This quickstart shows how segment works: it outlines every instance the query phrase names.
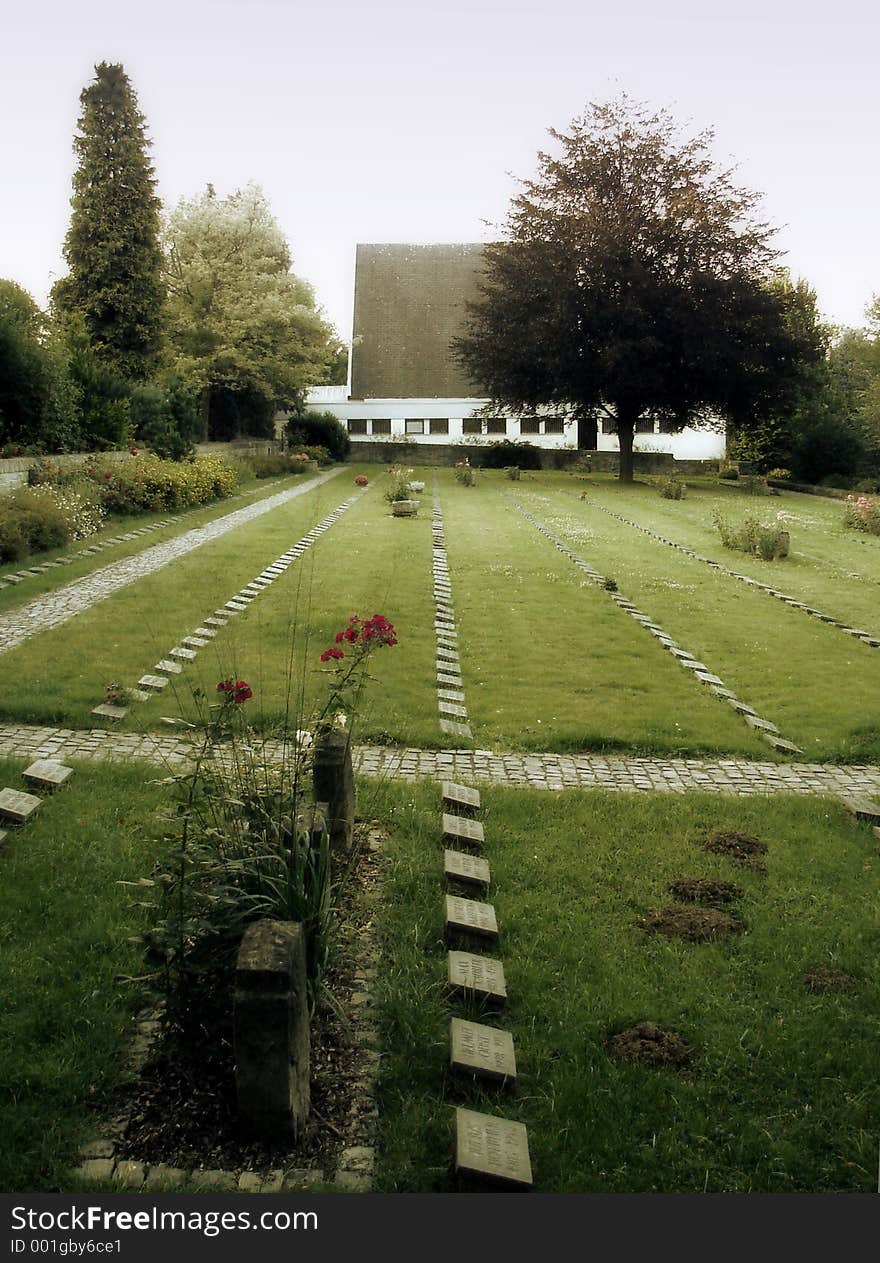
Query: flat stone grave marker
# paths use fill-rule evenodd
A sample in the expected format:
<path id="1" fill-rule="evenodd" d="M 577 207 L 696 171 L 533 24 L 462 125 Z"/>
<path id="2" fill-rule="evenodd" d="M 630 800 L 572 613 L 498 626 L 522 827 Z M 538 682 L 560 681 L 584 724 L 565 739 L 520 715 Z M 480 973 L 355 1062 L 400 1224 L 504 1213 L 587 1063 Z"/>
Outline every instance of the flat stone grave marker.
<path id="1" fill-rule="evenodd" d="M 454 782 L 445 781 L 441 783 L 441 792 L 444 806 L 465 807 L 472 810 L 479 810 L 481 803 L 480 793 L 477 789 Z"/>
<path id="2" fill-rule="evenodd" d="M 711 688 L 715 695 L 725 700 L 735 699 L 735 695 L 732 690 L 726 687 L 716 685 L 712 685 Z"/>
<path id="3" fill-rule="evenodd" d="M 483 823 L 475 820 L 444 812 L 442 816 L 442 832 L 443 838 L 455 841 L 463 840 L 478 846 L 484 845 L 485 840 Z"/>
<path id="4" fill-rule="evenodd" d="M 438 671 L 436 673 L 436 679 L 439 684 L 450 685 L 456 685 L 461 686 L 463 682 L 462 677 L 458 674 L 454 675 L 446 671 Z"/>
<path id="5" fill-rule="evenodd" d="M 38 796 L 9 788 L 5 788 L 0 791 L 0 818 L 18 825 L 24 825 L 41 804 L 42 800 Z"/>
<path id="6" fill-rule="evenodd" d="M 449 951 L 447 959 L 448 965 L 448 984 L 451 989 L 464 993 L 465 997 L 501 1003 L 505 1002 L 507 998 L 506 981 L 502 962 L 492 958 L 461 951 Z"/>
<path id="7" fill-rule="evenodd" d="M 481 1024 L 453 1017 L 450 1021 L 450 1064 L 452 1069 L 500 1082 L 515 1080 L 517 1074 L 513 1038 L 508 1032 Z"/>
<path id="8" fill-rule="evenodd" d="M 228 619 L 214 615 L 208 617 L 204 620 L 207 625 L 214 628 L 219 628 L 228 625 Z"/>
<path id="9" fill-rule="evenodd" d="M 459 737 L 463 739 L 470 740 L 474 737 L 470 725 L 455 720 L 440 718 L 439 723 L 441 731 L 446 735 Z"/>
<path id="10" fill-rule="evenodd" d="M 795 754 L 804 752 L 794 743 L 773 734 L 767 733 L 765 737 L 772 747 L 783 753 Z"/>
<path id="11" fill-rule="evenodd" d="M 182 638 L 182 645 L 193 647 L 197 649 L 204 647 L 209 644 L 209 640 L 203 637 L 193 635 Z"/>
<path id="12" fill-rule="evenodd" d="M 106 718 L 110 718 L 116 720 L 122 720 L 126 715 L 129 707 L 115 705 L 107 703 L 102 703 L 91 710 L 91 714 Z"/>
<path id="13" fill-rule="evenodd" d="M 467 719 L 467 711 L 466 707 L 460 704 L 440 699 L 438 702 L 438 710 L 440 714 L 454 717 L 462 719 Z"/>
<path id="14" fill-rule="evenodd" d="M 151 674 L 146 674 L 138 679 L 138 684 L 144 688 L 153 690 L 158 692 L 165 688 L 168 683 L 167 677 Z"/>
<path id="15" fill-rule="evenodd" d="M 721 678 L 709 672 L 703 671 L 696 671 L 694 675 L 704 683 L 715 685 L 723 685 L 723 682 Z"/>
<path id="16" fill-rule="evenodd" d="M 488 863 L 481 857 L 455 850 L 444 849 L 444 876 L 483 887 L 489 886 L 490 881 L 490 871 Z"/>
<path id="17" fill-rule="evenodd" d="M 779 731 L 778 727 L 771 722 L 764 719 L 754 714 L 744 714 L 744 719 L 749 726 L 757 730 L 778 735 Z"/>
<path id="18" fill-rule="evenodd" d="M 684 658 L 678 657 L 679 664 L 684 668 L 696 672 L 709 672 L 706 665 L 690 657 Z"/>
<path id="19" fill-rule="evenodd" d="M 880 822 L 880 806 L 867 798 L 857 795 L 840 796 L 847 809 L 858 819 L 867 821 L 875 824 Z"/>
<path id="20" fill-rule="evenodd" d="M 247 609 L 247 603 L 238 601 L 231 600 L 226 603 L 226 608 L 237 612 L 241 612 Z"/>
<path id="21" fill-rule="evenodd" d="M 217 634 L 216 629 L 208 627 L 197 627 L 193 633 L 194 636 L 201 637 L 207 640 L 215 638 Z"/>
<path id="22" fill-rule="evenodd" d="M 465 702 L 465 694 L 462 690 L 443 688 L 437 688 L 438 699 L 439 698 L 445 701 L 454 702 Z"/>
<path id="23" fill-rule="evenodd" d="M 438 657 L 453 661 L 459 661 L 460 659 L 458 652 L 454 649 L 450 649 L 442 645 L 437 648 L 436 653 Z"/>
<path id="24" fill-rule="evenodd" d="M 162 659 L 155 666 L 156 670 L 174 674 L 178 674 L 182 673 L 182 667 L 180 664 L 168 659 Z"/>
<path id="25" fill-rule="evenodd" d="M 172 657 L 188 661 L 196 660 L 197 654 L 195 650 L 186 648 L 180 646 L 176 646 L 169 651 Z"/>
<path id="26" fill-rule="evenodd" d="M 55 760 L 37 760 L 22 772 L 22 776 L 24 780 L 39 787 L 47 789 L 55 789 L 62 785 L 72 773 L 73 769 Z"/>
<path id="27" fill-rule="evenodd" d="M 693 660 L 693 655 L 687 651 L 681 649 L 676 645 L 670 646 L 670 652 L 677 658 L 682 659 Z"/>
<path id="28" fill-rule="evenodd" d="M 456 1173 L 511 1189 L 529 1189 L 532 1185 L 532 1172 L 529 1154 L 527 1129 L 523 1124 L 457 1107 L 456 1112 Z"/>
<path id="29" fill-rule="evenodd" d="M 445 897 L 445 921 L 447 931 L 468 933 L 495 940 L 498 935 L 497 919 L 493 905 L 448 894 Z"/>
<path id="30" fill-rule="evenodd" d="M 138 688 L 132 688 L 128 690 L 131 700 L 138 701 L 145 701 L 150 699 L 152 693 Z"/>
<path id="31" fill-rule="evenodd" d="M 734 696 L 728 699 L 728 704 L 740 714 L 747 715 L 756 716 L 757 713 L 749 706 Z"/>

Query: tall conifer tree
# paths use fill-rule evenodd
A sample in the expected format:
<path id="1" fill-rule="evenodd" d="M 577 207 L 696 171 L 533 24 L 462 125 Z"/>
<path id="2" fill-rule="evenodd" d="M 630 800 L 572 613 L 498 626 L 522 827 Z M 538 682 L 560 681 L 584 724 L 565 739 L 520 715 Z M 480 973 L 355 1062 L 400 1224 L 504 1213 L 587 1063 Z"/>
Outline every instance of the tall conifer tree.
<path id="1" fill-rule="evenodd" d="M 102 363 L 121 377 L 135 381 L 147 379 L 156 366 L 160 347 L 163 293 L 159 239 L 160 203 L 155 193 L 154 171 L 148 155 L 145 120 L 123 66 L 103 63 L 96 67 L 96 79 L 81 92 L 82 111 L 73 145 L 79 161 L 73 180 L 72 219 L 63 250 L 71 273 L 57 284 L 54 297 L 61 308 L 82 313 L 94 351 Z"/>

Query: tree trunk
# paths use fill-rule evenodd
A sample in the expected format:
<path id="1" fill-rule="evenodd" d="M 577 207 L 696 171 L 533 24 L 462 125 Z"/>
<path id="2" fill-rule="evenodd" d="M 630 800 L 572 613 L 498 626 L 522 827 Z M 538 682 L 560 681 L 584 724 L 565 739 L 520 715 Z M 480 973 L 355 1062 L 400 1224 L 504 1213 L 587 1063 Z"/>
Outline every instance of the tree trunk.
<path id="1" fill-rule="evenodd" d="M 634 482 L 633 459 L 633 445 L 635 426 L 639 414 L 638 410 L 626 405 L 619 404 L 616 409 L 617 415 L 617 432 L 619 443 L 620 456 L 619 469 L 619 482 L 629 484 Z"/>

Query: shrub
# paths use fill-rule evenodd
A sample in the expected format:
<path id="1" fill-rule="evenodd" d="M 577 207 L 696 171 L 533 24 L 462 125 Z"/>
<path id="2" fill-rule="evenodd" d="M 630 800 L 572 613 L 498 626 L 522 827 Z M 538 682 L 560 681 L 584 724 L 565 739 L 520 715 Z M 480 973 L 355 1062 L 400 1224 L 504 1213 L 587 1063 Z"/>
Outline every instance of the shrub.
<path id="1" fill-rule="evenodd" d="M 250 458 L 249 463 L 253 475 L 258 479 L 288 475 L 298 475 L 305 472 L 308 458 L 299 453 L 293 454 L 279 453 L 275 455 L 258 455 Z"/>
<path id="2" fill-rule="evenodd" d="M 158 456 L 179 461 L 190 456 L 200 427 L 197 398 L 193 389 L 180 379 L 174 378 L 166 384 L 150 383 L 133 388 L 129 402 L 129 411 L 135 439 L 148 445 Z"/>
<path id="3" fill-rule="evenodd" d="M 398 465 L 394 465 L 388 468 L 389 484 L 384 494 L 385 500 L 392 504 L 397 502 L 406 501 L 411 498 L 410 479 L 413 473 L 412 468 L 408 469 Z"/>
<path id="4" fill-rule="evenodd" d="M 740 525 L 732 525 L 720 512 L 716 511 L 712 519 L 720 534 L 723 545 L 731 550 L 740 551 L 758 556 L 767 561 L 782 559 L 789 554 L 789 536 L 782 519 L 778 517 L 775 522 L 762 523 L 752 516 L 747 516 Z"/>
<path id="5" fill-rule="evenodd" d="M 305 460 L 316 460 L 320 466 L 325 466 L 332 464 L 334 459 L 327 447 L 319 445 L 299 445 L 295 452 L 290 453 L 292 457 L 298 456 Z"/>
<path id="6" fill-rule="evenodd" d="M 191 507 L 229 496 L 238 484 L 241 470 L 223 458 L 215 455 L 200 456 L 196 460 L 180 462 L 163 460 L 153 454 L 142 454 L 129 461 L 110 461 L 100 457 L 90 458 L 83 468 L 83 474 L 100 487 L 102 504 L 107 512 L 123 515 L 145 512 L 159 512 Z"/>
<path id="7" fill-rule="evenodd" d="M 848 496 L 843 521 L 847 527 L 875 535 L 880 535 L 880 500 L 872 500 L 866 495 L 861 495 L 857 497 Z"/>
<path id="8" fill-rule="evenodd" d="M 686 498 L 687 493 L 686 486 L 683 482 L 671 477 L 660 479 L 658 486 L 659 495 L 663 498 L 673 500 L 682 500 Z"/>
<path id="9" fill-rule="evenodd" d="M 736 465 L 730 462 L 723 460 L 719 462 L 719 477 L 724 480 L 733 481 L 738 480 L 739 476 L 739 471 Z"/>
<path id="10" fill-rule="evenodd" d="M 18 560 L 30 553 L 61 547 L 75 538 L 77 516 L 82 507 L 81 499 L 73 492 L 60 493 L 48 486 L 20 488 L 0 502 L 0 557 L 3 561 Z"/>
<path id="11" fill-rule="evenodd" d="M 771 468 L 766 475 L 767 479 L 773 479 L 779 481 L 792 481 L 792 473 L 788 468 Z"/>
<path id="12" fill-rule="evenodd" d="M 347 459 L 351 446 L 350 438 L 345 428 L 332 413 L 307 412 L 303 414 L 292 416 L 284 428 L 290 445 L 298 445 L 320 446 L 326 449 L 331 460 L 342 461 Z"/>
<path id="13" fill-rule="evenodd" d="M 467 458 L 461 462 L 457 462 L 454 468 L 454 475 L 457 482 L 461 485 L 469 487 L 475 485 L 475 474 Z"/>
<path id="14" fill-rule="evenodd" d="M 474 455 L 474 460 L 480 467 L 500 469 L 515 466 L 520 469 L 533 470 L 541 470 L 541 457 L 540 450 L 526 441 L 516 442 L 506 439 L 483 446 Z"/>
<path id="15" fill-rule="evenodd" d="M 768 487 L 766 478 L 751 474 L 740 476 L 739 482 L 742 489 L 746 494 L 757 496 L 765 496 L 773 494 L 772 490 Z"/>

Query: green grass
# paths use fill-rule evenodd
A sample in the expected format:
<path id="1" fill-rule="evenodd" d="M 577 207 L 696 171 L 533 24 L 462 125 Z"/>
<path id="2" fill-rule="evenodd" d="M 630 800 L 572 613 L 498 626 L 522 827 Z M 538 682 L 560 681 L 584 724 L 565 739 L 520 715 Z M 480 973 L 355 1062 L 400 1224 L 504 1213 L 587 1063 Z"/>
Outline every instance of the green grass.
<path id="1" fill-rule="evenodd" d="M 149 874 L 159 850 L 157 810 L 167 796 L 140 767 L 78 764 L 68 784 L 47 800 L 24 829 L 10 831 L 0 863 L 0 1098 L 0 1189 L 25 1191 L 65 1188 L 65 1169 L 75 1160 L 77 1146 L 97 1128 L 95 1110 L 105 1109 L 111 1089 L 120 1078 L 129 1018 L 143 1001 L 138 986 L 119 984 L 118 975 L 136 975 L 142 971 L 142 949 L 130 939 L 143 927 L 143 913 L 120 882 Z M 0 785 L 23 789 L 20 762 L 0 761 Z"/>
<path id="2" fill-rule="evenodd" d="M 438 789 L 423 786 L 384 789 L 384 805 L 395 824 L 383 912 L 382 1015 L 386 1051 L 381 1089 L 381 1187 L 387 1191 L 448 1190 L 454 1103 L 525 1122 L 538 1191 L 718 1192 L 875 1191 L 880 1100 L 875 1067 L 880 991 L 875 965 L 880 940 L 876 912 L 880 864 L 869 828 L 856 825 L 832 802 L 789 798 L 734 800 L 719 797 L 483 791 L 487 841 L 510 1003 L 504 1014 L 482 1018 L 512 1031 L 520 1079 L 511 1094 L 492 1092 L 454 1080 L 448 1069 L 448 1017 L 467 1011 L 446 996 Z M 666 885 L 677 876 L 721 876 L 746 888 L 740 908 L 749 932 L 726 944 L 695 945 L 646 936 L 637 919 L 670 901 Z M 680 1073 L 613 1061 L 603 1048 L 610 1033 L 647 1019 L 681 1032 L 696 1051 L 691 1069 Z M 704 852 L 698 840 L 720 828 L 753 832 L 769 845 L 766 877 Z M 845 969 L 858 979 L 851 994 L 809 995 L 802 983 L 803 972 L 824 965 Z"/>

